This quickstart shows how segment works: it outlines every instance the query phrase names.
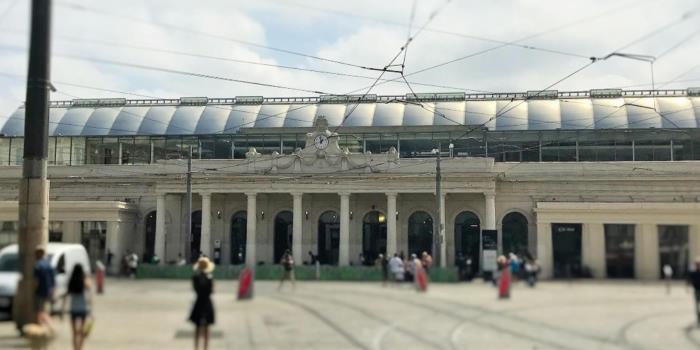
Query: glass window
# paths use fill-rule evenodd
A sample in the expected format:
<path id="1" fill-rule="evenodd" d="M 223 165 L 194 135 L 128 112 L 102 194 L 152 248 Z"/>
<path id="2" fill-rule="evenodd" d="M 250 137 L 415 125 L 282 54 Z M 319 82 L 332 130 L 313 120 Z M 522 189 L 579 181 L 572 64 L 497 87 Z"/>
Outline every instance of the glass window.
<path id="1" fill-rule="evenodd" d="M 381 146 L 380 151 L 383 153 L 388 152 L 388 150 L 392 147 L 396 148 L 398 151 L 398 135 L 396 134 L 381 134 Z"/>
<path id="2" fill-rule="evenodd" d="M 190 149 L 189 147 L 192 146 L 192 159 L 200 159 L 200 146 L 198 138 L 190 136 L 182 137 L 182 145 L 180 151 L 180 159 L 186 159 L 189 157 Z"/>
<path id="3" fill-rule="evenodd" d="M 54 137 L 49 137 L 48 142 L 48 148 L 47 161 L 48 165 L 54 165 L 56 160 L 56 138 Z"/>
<path id="4" fill-rule="evenodd" d="M 455 157 L 484 157 L 486 152 L 485 149 L 485 142 L 482 136 L 478 135 L 473 135 L 465 136 L 464 132 L 452 134 L 456 138 L 452 140 L 454 146 L 453 153 Z"/>
<path id="5" fill-rule="evenodd" d="M 153 162 L 157 161 L 158 160 L 163 160 L 167 159 L 167 155 L 165 138 L 161 137 L 153 137 L 151 138 L 151 142 L 153 145 L 153 158 L 154 156 Z"/>
<path id="6" fill-rule="evenodd" d="M 9 165 L 10 161 L 10 139 L 8 138 L 0 138 L 0 165 Z"/>
<path id="7" fill-rule="evenodd" d="M 10 163 L 10 165 L 23 165 L 23 154 L 24 138 L 12 138 L 11 140 Z"/>
<path id="8" fill-rule="evenodd" d="M 17 243 L 18 225 L 17 221 L 4 221 L 0 223 L 0 248 L 12 244 Z"/>
<path id="9" fill-rule="evenodd" d="M 165 138 L 165 159 L 183 159 L 181 152 L 182 147 L 182 138 L 176 136 Z"/>
<path id="10" fill-rule="evenodd" d="M 431 133 L 418 133 L 414 134 L 410 133 L 400 134 L 401 152 L 401 157 L 407 158 L 424 157 L 433 157 L 432 150 L 437 147 L 437 143 L 433 142 Z"/>
<path id="11" fill-rule="evenodd" d="M 70 162 L 71 162 L 71 165 L 82 165 L 85 163 L 86 155 L 86 139 L 82 137 L 73 137 L 71 140 L 71 145 L 72 154 Z"/>
<path id="12" fill-rule="evenodd" d="M 515 253 L 516 255 L 523 256 L 528 252 L 528 222 L 525 216 L 517 212 L 511 212 L 504 217 L 502 223 L 502 244 L 503 246 L 502 251 L 504 254 Z"/>
<path id="13" fill-rule="evenodd" d="M 97 260 L 105 261 L 106 253 L 105 255 L 106 247 L 106 221 L 83 221 L 81 224 L 81 242 L 88 252 L 92 264 Z"/>
<path id="14" fill-rule="evenodd" d="M 243 151 L 244 155 L 247 151 L 248 153 L 248 148 L 253 147 L 255 148 L 257 152 L 265 155 L 269 155 L 276 151 L 280 152 L 281 139 L 279 135 L 248 135 L 248 147 Z"/>
<path id="15" fill-rule="evenodd" d="M 248 146 L 247 137 L 246 135 L 236 135 L 233 137 L 234 149 L 234 159 L 243 159 L 245 158 L 245 154 L 248 150 Z"/>
<path id="16" fill-rule="evenodd" d="M 665 265 L 671 266 L 673 273 L 672 278 L 682 278 L 686 276 L 689 260 L 688 253 L 689 255 L 688 226 L 684 225 L 658 225 L 659 243 L 659 257 L 661 276 L 663 278 L 663 270 Z"/>
<path id="17" fill-rule="evenodd" d="M 363 141 L 361 137 L 356 135 L 341 135 L 339 141 L 339 145 L 341 149 L 347 148 L 352 153 L 362 153 L 363 147 Z"/>
<path id="18" fill-rule="evenodd" d="M 87 164 L 103 164 L 105 155 L 101 146 L 102 142 L 102 138 L 86 138 Z"/>
<path id="19" fill-rule="evenodd" d="M 301 134 L 286 134 L 281 136 L 282 140 L 282 153 L 288 155 L 293 153 L 298 148 L 305 148 L 305 135 Z"/>
<path id="20" fill-rule="evenodd" d="M 121 164 L 134 164 L 134 137 L 123 137 L 119 139 L 119 144 L 121 148 Z"/>
<path id="21" fill-rule="evenodd" d="M 373 154 L 377 154 L 382 152 L 381 141 L 380 135 L 378 134 L 364 134 L 365 148 L 366 146 L 365 151 L 370 152 Z"/>
<path id="22" fill-rule="evenodd" d="M 56 158 L 55 165 L 70 165 L 71 155 L 71 137 L 56 137 Z"/>
<path id="23" fill-rule="evenodd" d="M 49 224 L 49 242 L 62 242 L 63 240 L 63 222 L 61 221 L 50 221 Z"/>
<path id="24" fill-rule="evenodd" d="M 693 140 L 689 139 L 683 139 L 685 140 L 677 139 L 673 139 L 673 160 L 681 161 L 682 160 L 694 160 L 693 149 Z"/>
<path id="25" fill-rule="evenodd" d="M 150 141 L 148 137 L 135 137 L 134 140 L 132 162 L 135 164 L 146 164 L 150 163 L 151 159 L 151 145 Z"/>
<path id="26" fill-rule="evenodd" d="M 605 237 L 606 263 L 607 276 L 610 278 L 634 278 L 635 274 L 634 268 L 635 236 L 635 225 L 621 224 L 604 224 Z"/>

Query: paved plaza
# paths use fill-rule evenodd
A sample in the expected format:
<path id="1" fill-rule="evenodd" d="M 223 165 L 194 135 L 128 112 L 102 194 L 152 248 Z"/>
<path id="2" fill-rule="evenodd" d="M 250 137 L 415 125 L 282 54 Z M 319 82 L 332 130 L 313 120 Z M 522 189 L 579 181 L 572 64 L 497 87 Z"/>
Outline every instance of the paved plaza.
<path id="1" fill-rule="evenodd" d="M 662 283 L 596 281 L 576 282 L 543 282 L 534 289 L 516 284 L 510 300 L 498 301 L 495 288 L 481 282 L 469 284 L 434 284 L 426 294 L 416 293 L 407 286 L 386 287 L 373 283 L 300 282 L 294 291 L 287 285 L 280 294 L 275 282 L 258 282 L 255 287 L 256 296 L 253 301 L 241 302 L 235 301 L 236 281 L 219 281 L 216 285 L 217 322 L 214 328 L 211 349 L 553 349 L 700 349 L 700 330 L 695 328 L 692 310 L 692 291 L 680 283 L 674 284 L 670 295 L 666 294 Z M 108 280 L 107 293 L 96 298 L 96 328 L 87 343 L 87 349 L 187 349 L 192 347 L 192 327 L 186 320 L 193 297 L 188 281 L 124 280 Z M 0 349 L 25 348 L 24 341 L 16 337 L 12 323 L 4 322 L 0 324 Z M 68 321 L 58 322 L 61 331 L 53 349 L 70 349 Z"/>

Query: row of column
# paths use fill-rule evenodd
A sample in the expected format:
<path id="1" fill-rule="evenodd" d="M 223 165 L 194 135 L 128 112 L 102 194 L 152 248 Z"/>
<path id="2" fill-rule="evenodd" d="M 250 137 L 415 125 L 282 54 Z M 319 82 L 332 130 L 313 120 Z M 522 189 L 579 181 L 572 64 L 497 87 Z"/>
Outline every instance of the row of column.
<path id="1" fill-rule="evenodd" d="M 340 192 L 340 220 L 339 265 L 344 266 L 349 265 L 350 259 L 350 220 L 350 192 Z M 246 264 L 253 266 L 256 261 L 257 201 L 257 193 L 246 193 L 247 201 L 247 211 Z M 303 261 L 302 238 L 302 199 L 303 193 L 293 192 L 293 234 L 292 245 L 293 257 L 295 261 Z M 391 254 L 398 251 L 397 240 L 397 222 L 396 217 L 398 192 L 393 192 L 386 193 L 387 201 L 387 212 L 385 216 L 387 225 L 387 253 Z M 211 255 L 211 193 L 201 193 L 202 205 L 201 204 L 202 214 L 200 249 L 204 254 Z M 165 194 L 158 194 L 156 208 L 157 213 L 156 218 L 155 254 L 160 257 L 165 257 L 165 215 L 160 214 L 165 212 Z M 442 194 L 439 203 L 440 209 L 438 232 L 440 244 L 441 266 L 446 266 L 445 219 L 445 200 L 446 194 Z M 486 193 L 484 229 L 496 229 L 495 206 L 495 193 Z"/>

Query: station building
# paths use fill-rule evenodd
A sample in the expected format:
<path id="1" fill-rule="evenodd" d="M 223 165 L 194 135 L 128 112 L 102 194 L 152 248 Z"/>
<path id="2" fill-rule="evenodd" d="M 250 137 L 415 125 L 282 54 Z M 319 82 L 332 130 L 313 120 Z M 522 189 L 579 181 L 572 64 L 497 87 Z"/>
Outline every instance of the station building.
<path id="1" fill-rule="evenodd" d="M 370 264 L 381 253 L 417 253 L 439 249 L 445 266 L 454 266 L 456 254 L 466 255 L 478 266 L 482 258 L 480 243 L 482 230 L 496 230 L 499 253 L 533 254 L 541 262 L 543 277 L 592 276 L 598 278 L 659 279 L 662 266 L 669 263 L 680 277 L 700 250 L 700 90 L 692 88 L 684 90 L 597 90 L 570 92 L 547 91 L 493 94 L 424 94 L 401 96 L 328 96 L 293 98 L 235 97 L 144 100 L 98 99 L 51 102 L 49 127 L 50 241 L 83 242 L 94 260 L 112 256 L 111 269 L 127 251 L 135 251 L 146 260 L 155 254 L 165 263 L 204 252 L 222 264 L 273 264 L 290 248 L 297 262 L 310 261 L 310 251 L 324 264 L 345 265 Z M 0 125 L 0 246 L 16 241 L 18 184 L 21 172 L 25 109 L 21 107 Z M 191 154 L 192 212 L 187 213 L 187 173 Z M 436 169 L 439 154 L 441 195 L 436 197 Z"/>

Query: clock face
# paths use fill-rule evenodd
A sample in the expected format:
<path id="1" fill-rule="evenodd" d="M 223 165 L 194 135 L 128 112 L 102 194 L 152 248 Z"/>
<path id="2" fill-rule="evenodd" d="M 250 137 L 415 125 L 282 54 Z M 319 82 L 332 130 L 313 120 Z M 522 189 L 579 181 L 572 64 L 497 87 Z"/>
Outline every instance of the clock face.
<path id="1" fill-rule="evenodd" d="M 324 135 L 317 135 L 314 140 L 314 144 L 316 148 L 322 150 L 326 148 L 329 144 L 329 142 L 328 138 Z"/>

